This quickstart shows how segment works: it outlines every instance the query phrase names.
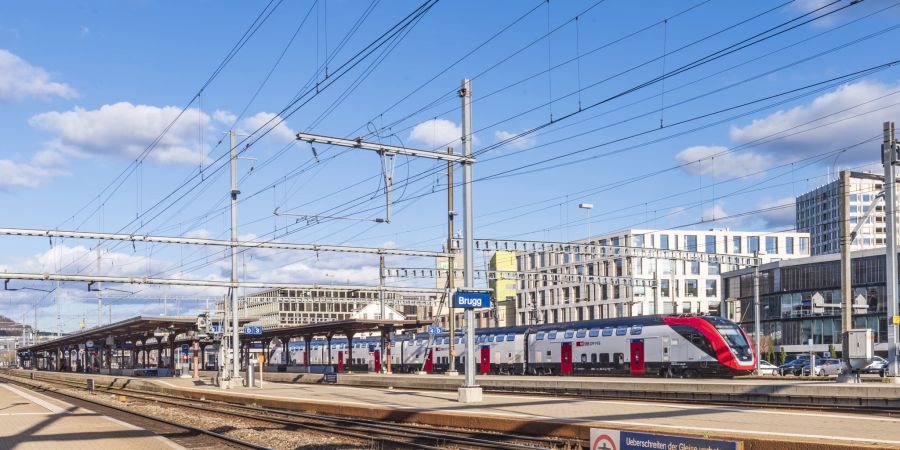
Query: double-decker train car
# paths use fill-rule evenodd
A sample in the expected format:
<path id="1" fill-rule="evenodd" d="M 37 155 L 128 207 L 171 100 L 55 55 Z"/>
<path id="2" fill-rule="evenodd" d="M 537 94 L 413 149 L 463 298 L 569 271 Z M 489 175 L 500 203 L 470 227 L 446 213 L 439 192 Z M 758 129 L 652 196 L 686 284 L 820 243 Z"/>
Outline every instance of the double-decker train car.
<path id="1" fill-rule="evenodd" d="M 717 316 L 671 316 L 656 315 L 530 326 L 478 329 L 474 337 L 477 357 L 476 370 L 480 373 L 546 375 L 610 375 L 695 377 L 704 376 L 732 376 L 750 373 L 755 367 L 754 355 L 747 335 L 737 324 Z M 393 339 L 391 351 L 392 370 L 396 372 L 443 372 L 449 369 L 449 334 L 429 336 L 425 334 L 397 336 Z M 378 337 L 354 340 L 351 350 L 345 341 L 332 340 L 332 363 L 344 365 L 352 360 L 354 370 L 380 371 L 381 344 Z M 310 365 L 329 364 L 326 342 L 321 339 L 310 342 Z M 465 337 L 459 332 L 453 340 L 456 351 L 456 370 L 465 371 Z M 305 348 L 292 350 L 292 361 L 303 365 Z"/>

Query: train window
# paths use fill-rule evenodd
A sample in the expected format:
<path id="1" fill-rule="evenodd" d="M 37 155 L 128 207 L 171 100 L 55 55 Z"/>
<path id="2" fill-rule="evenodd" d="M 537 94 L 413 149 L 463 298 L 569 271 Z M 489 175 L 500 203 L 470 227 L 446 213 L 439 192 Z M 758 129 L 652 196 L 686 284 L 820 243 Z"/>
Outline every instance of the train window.
<path id="1" fill-rule="evenodd" d="M 618 336 L 622 336 L 626 335 L 628 331 L 628 327 L 623 325 L 624 326 L 618 326 L 616 329 L 616 335 Z"/>
<path id="2" fill-rule="evenodd" d="M 550 357 L 551 359 L 552 351 L 547 350 L 549 351 L 546 352 L 548 360 Z"/>
<path id="3" fill-rule="evenodd" d="M 597 355 L 596 353 L 592 353 L 591 356 L 591 363 L 597 363 Z"/>
<path id="4" fill-rule="evenodd" d="M 496 337 L 496 342 L 504 342 L 505 338 L 505 336 L 504 335 L 500 335 Z"/>
<path id="5" fill-rule="evenodd" d="M 539 332 L 536 336 L 536 340 L 539 341 L 543 340 L 544 338 L 544 334 L 543 332 Z"/>
<path id="6" fill-rule="evenodd" d="M 586 330 L 582 329 L 577 331 L 576 336 L 578 338 L 584 338 L 586 335 Z"/>
<path id="7" fill-rule="evenodd" d="M 603 364 L 609 364 L 610 360 L 610 355 L 607 353 L 602 353 L 599 355 L 600 359 L 600 363 Z"/>
<path id="8" fill-rule="evenodd" d="M 598 337 L 600 334 L 600 330 L 598 329 L 591 329 L 588 334 L 589 337 Z"/>
<path id="9" fill-rule="evenodd" d="M 494 335 L 490 335 L 487 339 L 488 342 L 493 342 L 495 341 L 495 337 Z"/>
<path id="10" fill-rule="evenodd" d="M 612 327 L 604 327 L 602 331 L 602 336 L 611 336 L 613 335 L 613 331 Z"/>
<path id="11" fill-rule="evenodd" d="M 456 338 L 456 342 L 457 344 L 461 344 L 462 342 L 462 338 Z"/>
<path id="12" fill-rule="evenodd" d="M 557 335 L 557 331 L 552 331 L 548 333 L 547 338 L 548 340 L 552 340 L 556 339 Z"/>
<path id="13" fill-rule="evenodd" d="M 614 353 L 613 357 L 614 359 L 615 364 L 620 365 L 624 363 L 624 354 L 622 353 Z"/>
<path id="14" fill-rule="evenodd" d="M 507 335 L 506 339 L 509 343 L 509 341 L 514 341 L 515 337 L 515 334 L 513 333 L 511 333 Z"/>
<path id="15" fill-rule="evenodd" d="M 631 335 L 640 335 L 642 331 L 642 326 L 640 325 L 633 325 L 631 328 Z"/>
<path id="16" fill-rule="evenodd" d="M 582 354 L 581 357 L 581 363 L 587 363 L 587 354 Z"/>
<path id="17" fill-rule="evenodd" d="M 564 335 L 566 339 L 571 339 L 574 335 L 574 331 L 572 330 L 566 330 Z"/>

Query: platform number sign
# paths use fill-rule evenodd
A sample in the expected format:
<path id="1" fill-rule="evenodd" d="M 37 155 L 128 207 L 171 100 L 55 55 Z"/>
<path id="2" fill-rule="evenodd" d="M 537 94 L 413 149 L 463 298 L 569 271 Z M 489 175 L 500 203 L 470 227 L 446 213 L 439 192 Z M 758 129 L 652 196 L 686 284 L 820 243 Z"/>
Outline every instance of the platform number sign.
<path id="1" fill-rule="evenodd" d="M 260 326 L 244 326 L 243 330 L 243 334 L 248 335 L 261 335 L 262 333 L 262 327 Z"/>
<path id="2" fill-rule="evenodd" d="M 211 325 L 209 328 L 211 333 L 216 334 L 220 334 L 224 332 L 224 327 L 221 325 Z"/>
<path id="3" fill-rule="evenodd" d="M 617 430 L 590 428 L 590 450 L 634 450 L 657 449 L 673 450 L 688 449 L 721 450 L 737 450 L 737 442 L 733 441 L 688 437 L 652 433 L 645 433 Z"/>
<path id="4" fill-rule="evenodd" d="M 437 326 L 429 326 L 427 329 L 428 334 L 434 335 L 442 333 L 442 328 Z"/>

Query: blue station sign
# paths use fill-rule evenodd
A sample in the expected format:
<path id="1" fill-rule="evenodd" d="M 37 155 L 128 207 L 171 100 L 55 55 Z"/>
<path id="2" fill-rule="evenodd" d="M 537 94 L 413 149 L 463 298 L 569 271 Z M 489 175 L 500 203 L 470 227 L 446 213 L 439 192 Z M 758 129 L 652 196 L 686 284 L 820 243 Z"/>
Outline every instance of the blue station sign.
<path id="1" fill-rule="evenodd" d="M 454 293 L 453 300 L 453 307 L 466 309 L 487 308 L 491 307 L 490 295 L 490 291 L 482 290 L 467 290 L 459 289 Z"/>
<path id="2" fill-rule="evenodd" d="M 427 333 L 432 335 L 439 334 L 443 332 L 442 328 L 437 326 L 429 326 L 427 329 Z"/>
<path id="3" fill-rule="evenodd" d="M 649 449 L 672 450 L 737 450 L 738 446 L 736 441 L 687 437 L 663 434 L 647 433 L 591 428 L 590 433 L 590 450 L 644 450 Z"/>

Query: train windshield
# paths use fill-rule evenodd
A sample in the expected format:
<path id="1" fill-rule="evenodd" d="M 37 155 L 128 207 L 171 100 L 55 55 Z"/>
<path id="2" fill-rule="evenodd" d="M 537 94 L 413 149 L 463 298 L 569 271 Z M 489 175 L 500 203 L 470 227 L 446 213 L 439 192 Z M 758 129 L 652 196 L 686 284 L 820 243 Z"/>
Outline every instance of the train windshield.
<path id="1" fill-rule="evenodd" d="M 741 330 L 737 325 L 729 323 L 715 323 L 716 328 L 729 345 L 735 352 L 738 357 L 744 360 L 750 359 L 752 353 L 749 344 Z"/>

